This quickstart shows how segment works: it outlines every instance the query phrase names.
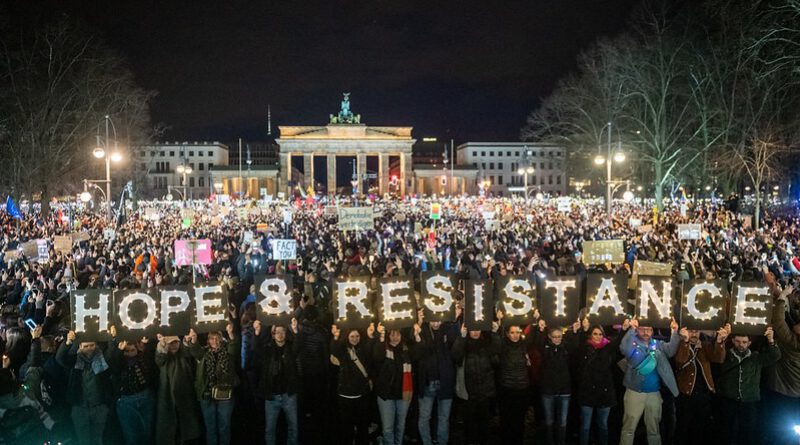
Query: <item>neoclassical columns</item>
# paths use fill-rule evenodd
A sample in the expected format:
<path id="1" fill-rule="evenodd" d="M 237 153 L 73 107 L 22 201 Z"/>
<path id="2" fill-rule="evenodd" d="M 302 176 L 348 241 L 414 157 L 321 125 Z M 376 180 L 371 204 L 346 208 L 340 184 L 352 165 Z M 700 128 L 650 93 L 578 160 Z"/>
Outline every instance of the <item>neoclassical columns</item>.
<path id="1" fill-rule="evenodd" d="M 332 153 L 327 153 L 327 188 L 328 194 L 336 194 L 336 183 L 337 179 L 336 164 L 336 155 Z"/>

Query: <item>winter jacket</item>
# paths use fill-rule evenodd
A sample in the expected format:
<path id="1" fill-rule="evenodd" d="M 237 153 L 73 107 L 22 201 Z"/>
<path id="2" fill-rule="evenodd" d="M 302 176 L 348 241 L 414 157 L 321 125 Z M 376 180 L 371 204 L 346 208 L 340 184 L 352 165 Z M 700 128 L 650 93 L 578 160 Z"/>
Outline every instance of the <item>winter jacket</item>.
<path id="1" fill-rule="evenodd" d="M 677 332 L 672 333 L 670 341 L 666 342 L 651 338 L 649 344 L 642 344 L 636 334 L 636 329 L 630 327 L 623 337 L 620 346 L 620 351 L 629 363 L 623 381 L 625 387 L 634 391 L 641 392 L 644 378 L 636 368 L 645 360 L 648 354 L 652 353 L 656 361 L 656 369 L 663 385 L 667 387 L 674 396 L 678 395 L 677 385 L 669 359 L 675 355 L 681 340 Z"/>
<path id="2" fill-rule="evenodd" d="M 109 369 L 97 374 L 93 373 L 92 367 L 90 363 L 85 364 L 83 370 L 75 368 L 78 357 L 78 343 L 73 341 L 72 345 L 67 345 L 65 341 L 59 347 L 56 354 L 57 362 L 63 367 L 69 371 L 68 378 L 67 395 L 67 399 L 72 406 L 82 406 L 88 403 L 84 400 L 85 390 L 83 386 L 85 377 L 83 373 L 94 375 L 92 376 L 94 386 L 91 391 L 97 391 L 98 398 L 95 400 L 99 403 L 92 403 L 93 406 L 108 403 L 112 400 L 111 373 Z M 103 354 L 103 351 L 98 344 L 95 354 Z"/>
<path id="3" fill-rule="evenodd" d="M 778 362 L 766 369 L 766 382 L 769 389 L 789 397 L 800 398 L 800 338 L 786 322 L 785 307 L 785 301 L 779 300 L 774 305 L 772 321 L 776 342 L 780 348 L 781 358 Z"/>
<path id="4" fill-rule="evenodd" d="M 226 359 L 229 360 L 228 366 L 229 372 L 225 373 L 221 373 L 218 364 L 217 375 L 217 385 L 225 385 L 233 387 L 237 386 L 240 382 L 238 375 L 236 371 L 240 359 L 241 345 L 239 337 L 223 343 L 220 347 L 227 349 Z M 202 349 L 203 353 L 198 361 L 195 376 L 195 390 L 198 400 L 210 399 L 212 389 L 207 379 L 206 373 L 204 372 L 206 360 L 212 352 L 208 347 Z"/>
<path id="5" fill-rule="evenodd" d="M 157 401 L 157 408 L 156 445 L 168 445 L 179 444 L 200 437 L 202 431 L 197 400 L 193 385 L 196 359 L 202 356 L 203 351 L 200 345 L 183 343 L 176 354 L 169 354 L 161 345 L 157 345 L 155 360 L 159 370 L 159 385 Z"/>
<path id="6" fill-rule="evenodd" d="M 571 394 L 570 361 L 570 351 L 574 351 L 577 345 L 578 337 L 570 330 L 563 336 L 561 345 L 554 345 L 546 334 L 535 328 L 531 334 L 541 354 L 540 379 L 539 381 L 541 393 L 547 395 L 566 395 Z"/>
<path id="7" fill-rule="evenodd" d="M 688 342 L 681 341 L 677 352 L 675 356 L 675 376 L 680 393 L 690 395 L 693 393 L 699 374 L 711 392 L 715 392 L 714 380 L 711 371 L 711 363 L 722 363 L 725 357 L 725 348 L 724 343 L 720 343 L 716 341 L 702 342 L 700 347 L 694 347 Z"/>
<path id="8" fill-rule="evenodd" d="M 493 334 L 489 337 L 485 335 L 478 339 L 458 337 L 453 346 L 453 358 L 456 363 L 464 367 L 464 379 L 468 400 L 483 401 L 496 397 L 495 369 L 499 364 L 500 338 L 497 334 Z"/>
<path id="9" fill-rule="evenodd" d="M 580 405 L 599 408 L 615 406 L 617 402 L 613 371 L 618 349 L 622 338 L 621 333 L 603 347 L 598 349 L 588 343 L 588 334 L 582 331 L 579 335 L 578 362 L 578 373 L 577 380 L 578 400 Z"/>
<path id="10" fill-rule="evenodd" d="M 527 349 L 533 342 L 534 336 L 530 335 L 516 342 L 512 342 L 504 335 L 500 343 L 500 362 L 498 382 L 501 388 L 512 389 L 527 389 L 530 385 L 530 380 L 528 374 L 529 359 L 527 353 Z"/>
<path id="11" fill-rule="evenodd" d="M 369 344 L 365 341 L 361 341 L 355 348 L 351 347 L 346 338 L 343 340 L 331 340 L 331 355 L 335 358 L 338 363 L 339 369 L 337 385 L 337 394 L 342 396 L 354 398 L 368 395 L 370 391 L 370 381 L 369 370 L 370 368 L 368 360 L 369 352 Z M 355 353 L 355 357 L 360 363 L 367 375 L 359 369 L 355 361 L 351 356 L 350 352 L 351 348 Z"/>
<path id="12" fill-rule="evenodd" d="M 330 343 L 329 336 L 326 331 L 317 323 L 304 320 L 300 323 L 297 339 L 299 350 L 299 374 L 306 377 L 315 376 L 320 376 L 321 379 L 326 373 L 330 363 L 329 358 L 331 353 L 329 347 Z"/>
<path id="13" fill-rule="evenodd" d="M 430 382 L 438 380 L 440 384 L 439 394 L 440 399 L 452 399 L 454 394 L 456 373 L 455 366 L 451 351 L 455 340 L 460 336 L 457 325 L 453 323 L 441 323 L 439 330 L 433 330 L 427 322 L 422 325 L 420 336 L 422 341 L 419 345 L 419 359 L 417 369 L 417 383 L 421 394 Z"/>
<path id="14" fill-rule="evenodd" d="M 287 339 L 282 349 L 278 347 L 273 340 L 266 340 L 266 335 L 262 330 L 262 335 L 255 338 L 257 354 L 261 363 L 261 376 L 258 389 L 261 397 L 271 401 L 278 390 L 286 394 L 297 394 L 300 388 L 298 362 L 298 355 L 300 343 L 297 339 Z M 277 388 L 276 376 L 281 372 L 285 375 L 285 386 L 281 389 Z"/>
<path id="15" fill-rule="evenodd" d="M 415 354 L 416 350 L 416 343 L 407 343 L 402 341 L 396 347 L 392 347 L 388 342 L 382 342 L 378 340 L 372 340 L 372 361 L 375 371 L 374 389 L 377 396 L 384 400 L 399 400 L 403 399 L 403 378 L 404 366 L 411 367 L 412 361 L 416 358 Z"/>
<path id="16" fill-rule="evenodd" d="M 775 363 L 781 358 L 781 352 L 777 344 L 767 345 L 765 350 L 760 353 L 749 349 L 743 354 L 738 354 L 732 349 L 726 351 L 726 356 L 717 377 L 717 393 L 726 398 L 743 402 L 755 402 L 760 400 L 760 384 L 762 368 Z"/>

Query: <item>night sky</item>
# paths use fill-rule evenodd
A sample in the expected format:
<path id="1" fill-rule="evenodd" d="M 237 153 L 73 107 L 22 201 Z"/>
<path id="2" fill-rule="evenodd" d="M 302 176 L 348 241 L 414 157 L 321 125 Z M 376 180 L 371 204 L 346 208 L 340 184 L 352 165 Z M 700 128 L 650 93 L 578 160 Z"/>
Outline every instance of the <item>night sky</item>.
<path id="1" fill-rule="evenodd" d="M 153 1 L 60 1 L 49 2 L 48 14 L 65 12 L 83 19 L 126 58 L 142 86 L 159 92 L 152 104 L 152 121 L 170 126 L 163 140 L 232 140 L 239 136 L 252 140 L 265 139 L 267 104 L 271 104 L 274 133 L 279 125 L 324 125 L 338 110 L 342 92 L 351 92 L 351 108 L 368 125 L 409 125 L 415 127 L 414 137 L 433 136 L 464 141 L 517 141 L 527 114 L 553 89 L 559 79 L 575 68 L 575 56 L 599 36 L 613 35 L 623 30 L 635 0 L 583 0 L 407 1 L 283 0 L 239 1 L 231 0 Z"/>

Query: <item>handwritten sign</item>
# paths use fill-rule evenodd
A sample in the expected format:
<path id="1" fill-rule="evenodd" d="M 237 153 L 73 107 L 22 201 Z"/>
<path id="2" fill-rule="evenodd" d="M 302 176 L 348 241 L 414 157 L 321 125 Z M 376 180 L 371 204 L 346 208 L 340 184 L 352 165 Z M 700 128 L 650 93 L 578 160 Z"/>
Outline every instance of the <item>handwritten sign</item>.
<path id="1" fill-rule="evenodd" d="M 273 239 L 271 242 L 272 251 L 274 260 L 295 260 L 297 247 L 295 239 Z"/>
<path id="2" fill-rule="evenodd" d="M 583 241 L 583 249 L 584 257 L 587 264 L 602 264 L 607 262 L 614 263 L 623 263 L 625 258 L 622 240 L 602 240 L 600 241 Z"/>
<path id="3" fill-rule="evenodd" d="M 672 263 L 660 263 L 638 260 L 635 263 L 635 268 L 638 275 L 645 276 L 653 276 L 670 277 L 672 274 Z"/>
<path id="4" fill-rule="evenodd" d="M 54 250 L 57 252 L 67 253 L 71 251 L 73 243 L 71 236 L 55 236 L 53 244 L 54 246 Z"/>
<path id="5" fill-rule="evenodd" d="M 180 266 L 203 265 L 210 265 L 212 262 L 212 252 L 211 241 L 207 239 L 202 239 L 198 240 L 176 240 L 174 245 L 175 257 L 175 265 Z"/>
<path id="6" fill-rule="evenodd" d="M 374 229 L 374 213 L 372 207 L 339 207 L 339 220 L 338 224 L 340 230 L 345 231 Z"/>
<path id="7" fill-rule="evenodd" d="M 49 251 L 47 241 L 43 239 L 36 240 L 37 249 L 37 253 L 38 261 L 41 263 L 47 262 L 49 259 Z"/>
<path id="8" fill-rule="evenodd" d="M 701 224 L 678 224 L 678 240 L 699 240 L 701 236 Z"/>

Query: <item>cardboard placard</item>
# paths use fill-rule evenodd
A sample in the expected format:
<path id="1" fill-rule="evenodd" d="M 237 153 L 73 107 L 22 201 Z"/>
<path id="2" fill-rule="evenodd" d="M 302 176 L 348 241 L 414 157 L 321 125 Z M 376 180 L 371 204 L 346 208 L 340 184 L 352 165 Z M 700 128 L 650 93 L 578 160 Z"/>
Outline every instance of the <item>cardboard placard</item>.
<path id="1" fill-rule="evenodd" d="M 592 265 L 597 264 L 603 264 L 608 262 L 616 264 L 624 263 L 625 259 L 624 249 L 622 240 L 601 240 L 597 241 L 583 241 L 583 247 L 584 261 L 588 264 Z"/>
<path id="2" fill-rule="evenodd" d="M 586 306 L 589 310 L 588 315 L 591 322 L 603 325 L 611 325 L 620 323 L 631 314 L 632 310 L 625 294 L 627 277 L 622 274 L 596 274 L 592 273 L 587 275 L 586 288 Z"/>
<path id="3" fill-rule="evenodd" d="M 457 293 L 456 287 L 457 281 L 455 274 L 441 271 L 429 272 L 422 272 L 420 281 L 421 285 L 421 307 L 423 310 L 424 320 L 429 321 L 455 321 L 455 304 Z"/>
<path id="4" fill-rule="evenodd" d="M 87 241 L 91 239 L 91 235 L 87 232 L 75 232 L 71 234 L 70 235 L 72 240 L 72 244 L 77 243 L 84 241 Z"/>
<path id="5" fill-rule="evenodd" d="M 726 280 L 706 280 L 696 279 L 686 281 L 683 286 L 683 294 L 681 299 L 680 326 L 688 329 L 707 330 L 717 330 L 727 322 L 727 315 L 726 308 L 730 299 Z"/>
<path id="6" fill-rule="evenodd" d="M 526 277 L 522 276 L 507 276 L 498 278 L 496 285 L 498 299 L 499 309 L 503 311 L 504 316 L 503 321 L 504 325 L 526 325 L 535 321 L 534 312 L 537 308 L 536 303 L 536 285 Z"/>
<path id="7" fill-rule="evenodd" d="M 23 255 L 27 258 L 31 260 L 38 259 L 38 245 L 37 240 L 32 240 L 21 244 L 21 250 Z"/>
<path id="8" fill-rule="evenodd" d="M 56 252 L 67 253 L 71 252 L 73 244 L 73 240 L 71 236 L 54 236 L 53 246 Z"/>
<path id="9" fill-rule="evenodd" d="M 490 280 L 466 280 L 465 285 L 464 316 L 464 323 L 468 330 L 479 331 L 490 331 L 495 316 L 494 311 L 494 301 L 493 288 Z"/>
<path id="10" fill-rule="evenodd" d="M 374 228 L 374 212 L 372 207 L 339 207 L 339 217 L 338 226 L 341 231 L 361 230 L 368 230 Z"/>
<path id="11" fill-rule="evenodd" d="M 549 326 L 566 326 L 571 324 L 577 320 L 579 309 L 580 311 L 580 298 L 581 288 L 579 279 L 575 276 L 553 276 L 549 275 L 542 279 L 537 279 L 537 291 L 539 299 L 539 308 L 540 316 L 546 321 Z"/>
<path id="12" fill-rule="evenodd" d="M 733 287 L 730 310 L 728 320 L 732 328 L 732 334 L 763 335 L 772 318 L 772 311 L 773 301 L 768 287 L 765 283 L 751 282 L 736 282 Z"/>
<path id="13" fill-rule="evenodd" d="M 297 255 L 296 253 L 297 247 L 296 240 L 292 239 L 271 239 L 272 254 L 273 252 L 272 259 L 277 260 L 295 260 Z"/>
<path id="14" fill-rule="evenodd" d="M 701 224 L 678 224 L 677 227 L 679 240 L 698 240 L 701 238 L 702 228 Z"/>
<path id="15" fill-rule="evenodd" d="M 407 277 L 391 277 L 389 278 L 381 278 L 379 286 L 379 293 L 378 302 L 375 303 L 381 323 L 388 329 L 400 329 L 413 326 L 417 320 L 416 305 L 413 288 L 413 281 Z"/>
<path id="16" fill-rule="evenodd" d="M 636 273 L 641 276 L 648 276 L 671 277 L 673 267 L 672 263 L 660 263 L 640 260 L 636 260 L 634 264 Z"/>

